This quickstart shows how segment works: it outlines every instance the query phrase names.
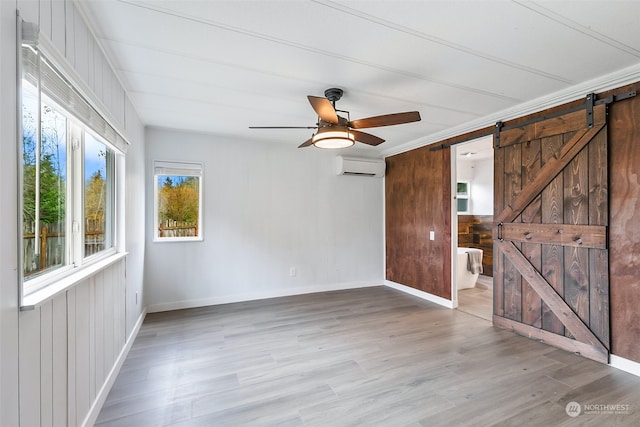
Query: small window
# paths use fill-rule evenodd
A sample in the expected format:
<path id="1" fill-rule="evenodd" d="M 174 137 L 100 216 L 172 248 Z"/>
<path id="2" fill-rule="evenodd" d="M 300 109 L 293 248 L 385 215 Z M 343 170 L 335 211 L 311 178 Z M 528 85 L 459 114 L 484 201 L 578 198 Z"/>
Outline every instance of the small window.
<path id="1" fill-rule="evenodd" d="M 154 241 L 183 241 L 202 240 L 202 183 L 203 167 L 202 163 L 155 161 L 154 166 L 154 180 L 155 194 L 154 208 L 155 226 Z"/>
<path id="2" fill-rule="evenodd" d="M 458 181 L 456 187 L 456 192 L 457 210 L 458 214 L 466 214 L 470 213 L 470 181 Z"/>

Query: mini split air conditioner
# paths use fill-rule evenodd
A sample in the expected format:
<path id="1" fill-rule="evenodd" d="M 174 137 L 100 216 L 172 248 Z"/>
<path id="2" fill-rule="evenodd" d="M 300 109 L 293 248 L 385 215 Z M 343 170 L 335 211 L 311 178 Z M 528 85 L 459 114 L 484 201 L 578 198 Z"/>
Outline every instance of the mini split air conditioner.
<path id="1" fill-rule="evenodd" d="M 384 159 L 351 158 L 341 156 L 337 156 L 336 161 L 336 171 L 337 175 L 351 175 L 377 177 L 384 177 L 385 173 L 385 163 Z"/>

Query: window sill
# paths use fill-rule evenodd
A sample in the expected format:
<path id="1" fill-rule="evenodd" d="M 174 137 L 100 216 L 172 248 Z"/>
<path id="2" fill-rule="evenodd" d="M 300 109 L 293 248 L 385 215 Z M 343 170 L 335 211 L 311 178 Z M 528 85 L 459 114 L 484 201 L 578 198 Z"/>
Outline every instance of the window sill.
<path id="1" fill-rule="evenodd" d="M 127 252 L 120 252 L 99 261 L 83 267 L 77 271 L 57 281 L 22 298 L 20 306 L 21 311 L 33 310 L 38 306 L 73 287 L 83 280 L 108 267 L 126 257 Z"/>
<path id="2" fill-rule="evenodd" d="M 181 237 L 178 237 L 174 238 L 154 238 L 152 242 L 155 243 L 180 243 L 197 242 L 201 242 L 204 240 L 203 237 L 187 237 L 179 238 Z"/>

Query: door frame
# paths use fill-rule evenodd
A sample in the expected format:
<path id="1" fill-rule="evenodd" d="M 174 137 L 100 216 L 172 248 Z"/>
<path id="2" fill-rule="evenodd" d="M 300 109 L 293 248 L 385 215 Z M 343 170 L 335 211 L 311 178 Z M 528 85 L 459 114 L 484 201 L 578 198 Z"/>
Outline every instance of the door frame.
<path id="1" fill-rule="evenodd" d="M 459 143 L 450 146 L 451 153 L 450 157 L 451 165 L 451 178 L 450 183 L 451 189 L 451 249 L 451 295 L 453 308 L 458 308 L 459 303 L 458 298 L 457 273 L 458 224 L 457 203 L 456 195 L 457 189 L 458 155 L 462 148 L 470 143 L 491 137 L 492 139 L 492 155 L 491 160 L 492 163 L 495 155 L 495 142 L 492 135 L 485 135 L 463 141 Z M 493 206 L 493 188 L 491 189 L 492 199 Z"/>

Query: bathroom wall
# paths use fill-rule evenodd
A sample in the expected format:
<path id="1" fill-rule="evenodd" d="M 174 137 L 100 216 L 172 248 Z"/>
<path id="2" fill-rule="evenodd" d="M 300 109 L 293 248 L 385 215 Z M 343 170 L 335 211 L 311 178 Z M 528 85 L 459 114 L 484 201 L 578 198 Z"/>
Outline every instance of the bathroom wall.
<path id="1" fill-rule="evenodd" d="M 492 236 L 493 222 L 493 215 L 458 215 L 458 247 L 467 247 L 481 249 L 483 252 L 483 275 L 493 277 L 493 240 Z"/>
<path id="2" fill-rule="evenodd" d="M 493 215 L 493 159 L 491 158 L 472 159 L 458 158 L 457 162 L 456 175 L 458 181 L 462 180 L 471 182 L 470 214 L 477 215 Z"/>
<path id="3" fill-rule="evenodd" d="M 484 159 L 474 160 L 473 177 L 471 188 L 472 208 L 471 213 L 475 215 L 493 215 L 493 158 L 488 158 Z"/>

